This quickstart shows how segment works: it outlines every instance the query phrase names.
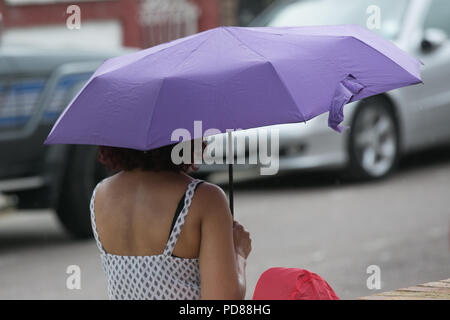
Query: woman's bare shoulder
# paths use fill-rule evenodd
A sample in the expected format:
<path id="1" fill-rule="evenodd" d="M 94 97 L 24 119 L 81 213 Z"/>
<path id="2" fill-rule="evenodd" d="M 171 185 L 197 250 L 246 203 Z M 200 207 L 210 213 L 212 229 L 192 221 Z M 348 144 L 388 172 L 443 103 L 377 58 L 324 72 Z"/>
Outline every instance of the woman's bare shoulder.
<path id="1" fill-rule="evenodd" d="M 103 197 L 104 192 L 105 194 L 105 189 L 109 189 L 108 188 L 111 183 L 111 180 L 113 180 L 116 178 L 117 174 L 115 174 L 115 175 L 107 177 L 98 182 L 95 188 L 96 190 L 96 198 Z"/>
<path id="2" fill-rule="evenodd" d="M 200 184 L 198 188 L 196 193 L 197 203 L 201 209 L 201 212 L 208 216 L 208 217 L 221 215 L 227 217 L 227 218 L 231 216 L 231 214 L 228 203 L 227 197 L 224 191 L 218 186 L 209 182 L 205 182 Z"/>
<path id="3" fill-rule="evenodd" d="M 226 203 L 227 198 L 225 193 L 222 189 L 222 188 L 214 184 L 205 181 L 205 182 L 201 183 L 198 188 L 197 191 L 197 195 L 199 199 L 201 199 L 204 205 L 220 205 Z"/>

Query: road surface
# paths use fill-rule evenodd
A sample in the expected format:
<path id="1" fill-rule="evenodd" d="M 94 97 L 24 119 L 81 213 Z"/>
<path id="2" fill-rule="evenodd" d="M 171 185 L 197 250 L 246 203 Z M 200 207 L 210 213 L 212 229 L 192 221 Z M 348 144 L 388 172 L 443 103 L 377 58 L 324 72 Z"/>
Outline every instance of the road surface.
<path id="1" fill-rule="evenodd" d="M 449 230 L 450 204 L 450 152 L 442 151 L 415 156 L 403 164 L 398 173 L 386 180 L 369 183 L 342 182 L 335 173 L 287 174 L 268 179 L 261 179 L 237 184 L 235 192 L 235 217 L 250 230 L 254 250 L 248 260 L 247 277 L 247 298 L 251 298 L 258 277 L 267 268 L 275 266 L 305 268 L 317 273 L 326 279 L 342 299 L 350 299 L 450 277 Z M 65 233 L 50 210 L 33 212 L 13 212 L 0 214 L 0 299 L 107 299 L 105 278 L 101 268 L 99 254 L 94 241 L 72 241 Z M 68 277 L 67 268 L 72 265 L 80 266 L 81 275 L 81 289 L 67 289 L 66 282 Z M 369 266 L 378 266 L 380 270 L 381 289 L 368 290 L 367 283 Z"/>

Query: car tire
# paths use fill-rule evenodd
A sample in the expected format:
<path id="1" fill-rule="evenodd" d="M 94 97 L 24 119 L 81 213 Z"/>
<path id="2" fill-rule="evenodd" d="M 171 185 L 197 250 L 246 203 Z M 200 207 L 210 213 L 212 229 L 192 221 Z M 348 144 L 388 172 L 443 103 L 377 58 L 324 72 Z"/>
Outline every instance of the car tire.
<path id="1" fill-rule="evenodd" d="M 99 181 L 110 174 L 97 160 L 97 148 L 90 146 L 76 146 L 69 152 L 68 163 L 63 180 L 56 211 L 58 218 L 67 231 L 75 238 L 80 239 L 84 239 L 92 237 L 92 231 L 89 206 L 92 193 L 95 186 Z"/>
<path id="2" fill-rule="evenodd" d="M 348 149 L 349 155 L 349 165 L 348 172 L 351 178 L 358 180 L 373 180 L 385 178 L 395 171 L 397 166 L 400 154 L 400 139 L 398 122 L 393 108 L 389 101 L 383 97 L 379 96 L 363 100 L 355 112 L 351 126 L 349 137 Z"/>

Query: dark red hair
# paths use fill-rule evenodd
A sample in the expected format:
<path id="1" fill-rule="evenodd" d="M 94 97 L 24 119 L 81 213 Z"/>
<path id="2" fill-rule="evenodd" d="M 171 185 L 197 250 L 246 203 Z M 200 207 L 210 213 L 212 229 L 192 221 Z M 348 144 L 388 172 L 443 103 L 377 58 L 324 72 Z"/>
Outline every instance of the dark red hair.
<path id="1" fill-rule="evenodd" d="M 103 164 L 112 170 L 117 171 L 129 171 L 135 169 L 140 169 L 146 171 L 163 171 L 188 172 L 192 167 L 193 161 L 189 164 L 182 163 L 180 164 L 174 164 L 171 157 L 172 151 L 176 144 L 170 145 L 151 150 L 145 151 L 124 148 L 104 146 L 99 146 L 98 151 L 98 160 Z M 194 144 L 192 140 L 191 150 L 192 150 L 191 160 L 193 160 L 194 147 Z M 202 142 L 202 154 L 206 147 L 206 143 Z"/>

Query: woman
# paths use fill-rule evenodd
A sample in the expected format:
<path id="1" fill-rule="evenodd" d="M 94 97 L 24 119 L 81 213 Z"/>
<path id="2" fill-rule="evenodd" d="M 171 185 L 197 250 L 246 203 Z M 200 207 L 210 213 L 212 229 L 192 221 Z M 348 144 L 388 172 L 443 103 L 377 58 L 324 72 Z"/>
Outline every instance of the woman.
<path id="1" fill-rule="evenodd" d="M 108 294 L 111 299 L 244 299 L 246 288 L 245 270 L 247 258 L 251 250 L 251 240 L 248 233 L 243 226 L 233 220 L 224 192 L 215 185 L 191 178 L 187 173 L 194 166 L 187 164 L 175 165 L 171 160 L 172 145 L 144 152 L 136 150 L 108 147 L 99 147 L 99 160 L 108 167 L 120 172 L 102 181 L 94 189 L 91 202 L 91 216 L 94 235 L 101 253 L 102 264 L 108 280 Z"/>

